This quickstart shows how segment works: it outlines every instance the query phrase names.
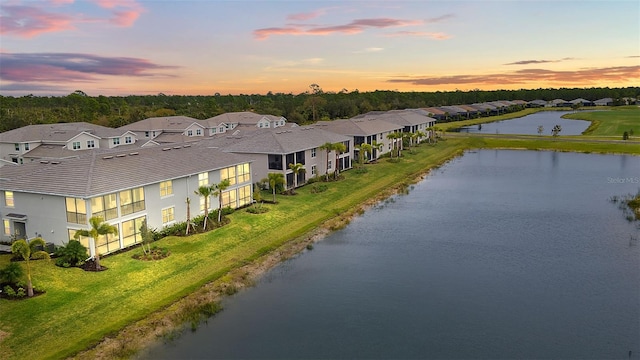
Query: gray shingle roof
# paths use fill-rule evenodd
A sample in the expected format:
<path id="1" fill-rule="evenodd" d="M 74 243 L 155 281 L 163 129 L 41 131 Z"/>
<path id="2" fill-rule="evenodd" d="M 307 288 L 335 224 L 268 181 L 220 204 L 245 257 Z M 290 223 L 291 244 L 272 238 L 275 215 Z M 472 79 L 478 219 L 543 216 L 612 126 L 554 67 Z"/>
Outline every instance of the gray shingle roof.
<path id="1" fill-rule="evenodd" d="M 343 135 L 354 136 L 367 136 L 386 132 L 399 131 L 403 128 L 401 125 L 393 124 L 382 120 L 369 118 L 348 119 L 342 119 L 330 121 L 320 121 L 313 125 L 313 126 Z"/>
<path id="2" fill-rule="evenodd" d="M 287 154 L 314 148 L 322 145 L 327 142 L 334 143 L 349 141 L 349 137 L 334 133 L 311 126 L 302 126 L 304 127 L 287 128 L 265 129 L 252 133 L 248 136 L 237 139 L 231 143 L 224 146 L 225 151 L 243 153 L 282 154 Z"/>
<path id="3" fill-rule="evenodd" d="M 77 122 L 75 123 L 67 123 L 45 124 L 30 125 L 0 133 L 0 142 L 6 142 L 10 143 L 36 141 L 49 142 L 65 142 L 83 132 L 91 134 L 101 138 L 115 137 L 123 135 L 127 130 L 115 129 L 84 122 Z"/>
<path id="4" fill-rule="evenodd" d="M 135 131 L 169 130 L 178 130 L 176 131 L 184 130 L 192 124 L 195 123 L 200 123 L 201 121 L 197 119 L 185 116 L 168 116 L 164 117 L 154 117 L 145 119 L 129 124 L 123 126 L 117 129 L 121 129 Z"/>
<path id="5" fill-rule="evenodd" d="M 0 189 L 13 191 L 46 194 L 83 198 L 87 198 L 186 176 L 214 170 L 248 161 L 246 157 L 236 154 L 227 153 L 196 143 L 189 144 L 176 144 L 169 146 L 158 146 L 122 151 L 93 151 L 75 158 L 50 161 L 37 161 L 14 167 L 3 167 L 0 179 Z"/>

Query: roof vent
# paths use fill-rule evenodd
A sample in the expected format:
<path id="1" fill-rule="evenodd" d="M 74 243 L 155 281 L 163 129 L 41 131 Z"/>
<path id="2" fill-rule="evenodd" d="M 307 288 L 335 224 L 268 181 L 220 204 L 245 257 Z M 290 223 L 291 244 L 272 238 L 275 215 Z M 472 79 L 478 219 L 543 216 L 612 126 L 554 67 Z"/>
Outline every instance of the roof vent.
<path id="1" fill-rule="evenodd" d="M 180 146 L 175 146 L 172 148 L 176 149 L 180 149 L 182 147 Z"/>
<path id="2" fill-rule="evenodd" d="M 125 157 L 127 155 L 125 154 L 117 154 L 116 157 L 121 158 L 121 157 Z"/>
<path id="3" fill-rule="evenodd" d="M 107 156 L 104 156 L 103 159 L 108 160 L 106 159 L 111 159 L 114 157 L 111 155 Z"/>
<path id="4" fill-rule="evenodd" d="M 186 144 L 182 146 L 185 148 L 190 147 L 192 146 L 190 144 Z"/>
<path id="5" fill-rule="evenodd" d="M 51 164 L 60 164 L 60 162 L 58 161 L 51 161 Z"/>
<path id="6" fill-rule="evenodd" d="M 136 152 L 133 152 L 129 153 L 129 155 L 134 156 L 134 155 L 138 155 L 140 153 Z"/>
<path id="7" fill-rule="evenodd" d="M 171 148 L 164 148 L 161 150 L 166 151 L 171 150 Z"/>
<path id="8" fill-rule="evenodd" d="M 50 162 L 46 160 L 41 160 L 40 163 L 43 164 L 47 164 Z"/>

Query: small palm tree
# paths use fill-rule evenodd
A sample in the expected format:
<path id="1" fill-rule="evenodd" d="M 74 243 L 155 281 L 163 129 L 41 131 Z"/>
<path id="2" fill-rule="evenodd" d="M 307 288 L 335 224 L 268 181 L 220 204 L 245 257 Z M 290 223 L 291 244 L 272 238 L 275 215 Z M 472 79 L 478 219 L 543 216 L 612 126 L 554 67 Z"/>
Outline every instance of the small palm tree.
<path id="1" fill-rule="evenodd" d="M 12 243 L 11 249 L 14 254 L 19 254 L 24 260 L 26 264 L 27 270 L 27 293 L 28 297 L 32 297 L 34 295 L 32 281 L 31 277 L 30 262 L 31 259 L 39 259 L 44 258 L 49 259 L 50 257 L 48 253 L 41 250 L 37 250 L 38 246 L 39 247 L 45 248 L 45 243 L 43 239 L 38 237 L 28 242 L 24 239 L 20 239 Z"/>
<path id="2" fill-rule="evenodd" d="M 331 151 L 334 150 L 334 144 L 329 142 L 327 142 L 322 145 L 318 148 L 321 149 L 326 150 L 326 163 L 325 180 L 328 180 L 329 162 L 329 156 Z"/>
<path id="3" fill-rule="evenodd" d="M 396 141 L 394 140 L 398 139 L 398 133 L 394 132 L 387 134 L 386 138 L 389 139 L 392 145 L 392 148 L 390 154 L 391 159 L 393 159 L 394 152 L 396 151 Z"/>
<path id="4" fill-rule="evenodd" d="M 187 235 L 189 234 L 189 230 L 191 226 L 191 219 L 190 202 L 191 202 L 189 197 L 187 197 L 186 200 L 186 228 L 185 235 Z"/>
<path id="5" fill-rule="evenodd" d="M 336 158 L 335 165 L 334 178 L 337 179 L 339 174 L 339 156 L 340 154 L 345 152 L 347 148 L 345 144 L 343 143 L 336 143 L 332 146 L 335 152 Z"/>
<path id="6" fill-rule="evenodd" d="M 381 152 L 384 146 L 384 145 L 382 142 L 372 141 L 371 145 L 374 151 L 375 149 L 377 152 Z M 374 156 L 377 160 L 378 156 L 379 158 L 378 154 L 374 154 Z"/>
<path id="7" fill-rule="evenodd" d="M 195 194 L 204 197 L 204 214 L 205 212 L 203 223 L 203 229 L 206 229 L 207 222 L 209 213 L 208 200 L 212 193 L 212 187 L 203 185 L 199 187 L 197 191 L 194 191 Z"/>
<path id="8" fill-rule="evenodd" d="M 362 153 L 363 157 L 363 165 L 364 163 L 364 162 L 369 160 L 369 154 L 371 154 L 373 148 L 372 145 L 366 143 L 362 143 L 361 145 L 360 143 L 360 152 Z"/>
<path id="9" fill-rule="evenodd" d="M 84 229 L 76 231 L 74 237 L 77 241 L 81 236 L 89 237 L 92 244 L 92 247 L 94 255 L 96 268 L 97 270 L 101 270 L 99 253 L 97 249 L 97 243 L 99 236 L 112 234 L 117 236 L 118 232 L 117 227 L 104 222 L 102 218 L 93 216 L 88 220 L 92 228 L 88 230 Z"/>
<path id="10" fill-rule="evenodd" d="M 224 179 L 220 183 L 212 185 L 213 192 L 215 196 L 218 196 L 219 207 L 218 210 L 218 223 L 222 222 L 221 221 L 222 207 L 222 197 L 223 193 L 226 189 L 230 187 L 230 180 L 228 179 Z"/>
<path id="11" fill-rule="evenodd" d="M 298 175 L 301 171 L 302 172 L 306 171 L 303 164 L 299 163 L 294 163 L 296 164 L 290 163 L 288 166 L 292 171 L 294 175 L 294 188 L 298 187 L 297 186 L 297 181 Z"/>
<path id="12" fill-rule="evenodd" d="M 269 185 L 272 190 L 273 196 L 273 201 L 275 204 L 276 200 L 276 187 L 285 184 L 285 178 L 283 174 L 281 173 L 268 173 L 268 178 L 267 178 Z"/>

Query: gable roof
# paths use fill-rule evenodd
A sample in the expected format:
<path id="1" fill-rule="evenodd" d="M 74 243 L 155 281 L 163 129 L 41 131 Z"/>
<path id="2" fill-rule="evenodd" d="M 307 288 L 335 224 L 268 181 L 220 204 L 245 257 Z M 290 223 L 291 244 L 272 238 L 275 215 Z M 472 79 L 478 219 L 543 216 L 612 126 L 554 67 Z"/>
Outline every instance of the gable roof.
<path id="1" fill-rule="evenodd" d="M 387 132 L 400 131 L 402 130 L 403 126 L 374 118 L 365 118 L 340 119 L 331 121 L 319 121 L 311 126 L 313 126 L 343 135 L 354 136 L 368 136 Z"/>
<path id="2" fill-rule="evenodd" d="M 191 125 L 200 121 L 197 119 L 185 116 L 167 116 L 163 117 L 153 117 L 141 120 L 118 128 L 121 129 L 135 131 L 146 131 L 159 130 L 172 131 L 170 130 L 179 131 L 184 130 Z"/>
<path id="3" fill-rule="evenodd" d="M 196 144 L 175 144 L 171 146 L 154 146 L 125 151 L 95 151 L 73 158 L 47 161 L 47 160 L 36 161 L 15 167 L 4 167 L 0 181 L 0 189 L 15 191 L 83 198 L 89 198 L 146 185 L 214 170 L 249 161 L 246 157 L 236 154 L 226 153 L 216 149 Z"/>
<path id="4" fill-rule="evenodd" d="M 67 123 L 45 124 L 30 125 L 0 133 L 0 142 L 16 143 L 21 142 L 34 142 L 38 141 L 45 142 L 67 142 L 72 138 L 83 132 L 87 133 L 99 138 L 118 137 L 125 133 L 126 131 L 106 127 L 84 122 L 77 122 L 75 123 Z"/>

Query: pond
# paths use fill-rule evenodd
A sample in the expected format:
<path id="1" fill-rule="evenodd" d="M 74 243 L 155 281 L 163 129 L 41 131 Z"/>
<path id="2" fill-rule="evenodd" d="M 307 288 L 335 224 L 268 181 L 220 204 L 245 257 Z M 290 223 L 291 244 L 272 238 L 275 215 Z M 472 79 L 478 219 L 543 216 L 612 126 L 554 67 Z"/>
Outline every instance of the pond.
<path id="1" fill-rule="evenodd" d="M 331 234 L 313 248 L 269 271 L 256 285 L 224 301 L 225 310 L 193 333 L 187 331 L 175 341 L 149 349 L 142 357 L 148 359 L 301 359 L 407 358 L 470 359 L 522 358 L 607 359 L 640 359 L 640 256 L 639 231 L 609 199 L 640 190 L 640 157 L 549 152 L 486 150 L 468 153 L 437 169 L 403 195 L 393 196 L 353 220 L 346 228 Z"/>
<path id="2" fill-rule="evenodd" d="M 539 135 L 538 129 L 542 125 L 542 132 L 540 135 L 552 135 L 551 132 L 555 125 L 560 125 L 562 129 L 559 135 L 579 135 L 589 127 L 590 122 L 581 120 L 562 119 L 561 116 L 571 112 L 567 111 L 542 111 L 519 118 L 465 127 L 459 129 L 460 132 L 487 134 L 510 134 L 533 135 Z"/>

